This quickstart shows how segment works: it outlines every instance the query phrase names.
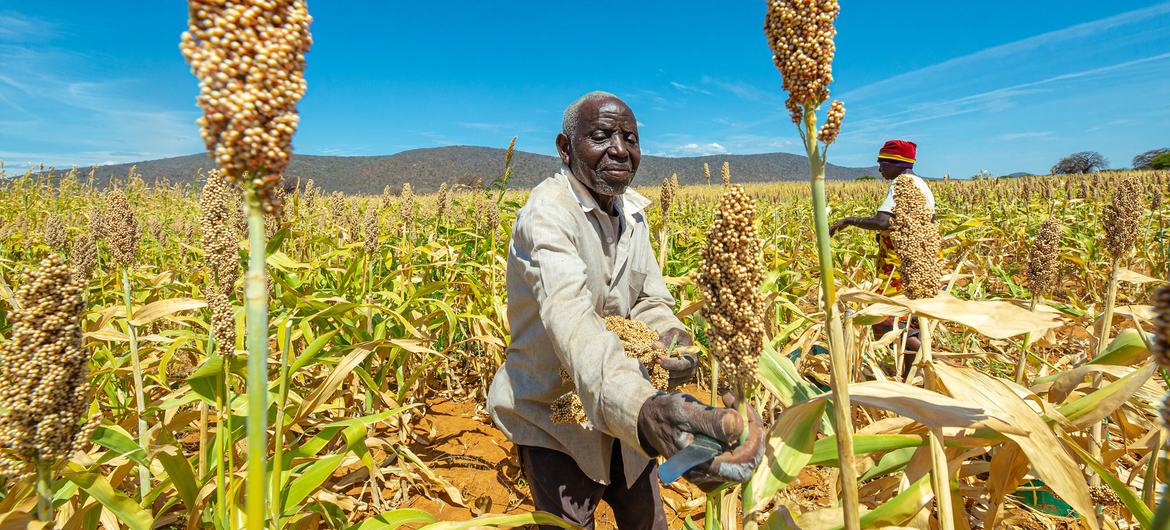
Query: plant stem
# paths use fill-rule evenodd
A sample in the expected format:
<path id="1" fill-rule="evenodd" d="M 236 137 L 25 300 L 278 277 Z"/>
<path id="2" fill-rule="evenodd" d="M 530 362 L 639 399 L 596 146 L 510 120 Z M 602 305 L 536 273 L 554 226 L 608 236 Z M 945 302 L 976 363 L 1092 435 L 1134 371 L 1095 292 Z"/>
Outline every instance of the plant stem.
<path id="1" fill-rule="evenodd" d="M 1155 512 L 1152 528 L 1165 528 L 1170 527 L 1170 485 L 1162 484 L 1162 498 Z M 1168 451 L 1168 445 L 1164 441 L 1161 445 L 1156 456 L 1158 463 L 1157 465 L 1162 467 L 1164 472 L 1170 471 L 1170 465 L 1167 465 Z"/>
<path id="2" fill-rule="evenodd" d="M 721 488 L 706 495 L 706 512 L 704 520 L 704 530 L 719 530 L 719 524 L 721 517 L 721 512 L 723 489 Z M 710 352 L 707 353 L 710 364 L 710 406 L 717 407 L 721 406 L 719 392 L 719 363 L 715 356 Z"/>
<path id="3" fill-rule="evenodd" d="M 139 354 L 136 327 L 132 322 L 133 309 L 131 295 L 131 286 L 127 267 L 122 267 L 122 274 L 123 296 L 127 319 L 127 328 L 129 340 L 136 408 L 137 420 L 138 441 L 143 451 L 149 454 L 148 429 L 145 414 L 145 398 L 141 364 Z M 139 478 L 140 486 L 137 498 L 141 500 L 150 489 L 150 471 L 148 467 L 139 465 Z"/>
<path id="4" fill-rule="evenodd" d="M 1119 279 L 1120 257 L 1116 256 L 1112 258 L 1110 278 L 1108 284 L 1104 310 L 1101 317 L 1101 322 L 1097 335 L 1096 350 L 1093 358 L 1100 356 L 1105 350 L 1108 344 L 1115 307 L 1115 301 Z M 1091 431 L 1090 448 L 1091 456 L 1100 461 L 1104 435 L 1103 428 L 1104 420 L 1094 424 Z M 1091 487 L 1099 487 L 1101 483 L 1101 477 L 1095 473 L 1090 473 L 1089 479 Z M 1099 388 L 1102 382 L 1101 374 L 1096 374 L 1093 379 L 1093 388 Z"/>
<path id="5" fill-rule="evenodd" d="M 247 396 L 248 404 L 247 425 L 248 449 L 245 504 L 246 526 L 247 530 L 263 530 L 266 526 L 265 516 L 267 500 L 267 418 L 268 402 L 267 346 L 268 334 L 267 289 L 265 277 L 266 243 L 263 212 L 256 190 L 250 187 L 246 192 L 246 209 L 248 222 L 249 258 L 245 286 L 247 336 L 248 351 L 247 374 Z"/>
<path id="6" fill-rule="evenodd" d="M 37 457 L 35 462 L 36 476 L 37 505 L 36 512 L 38 521 L 49 522 L 53 520 L 52 505 L 54 495 L 52 487 L 52 462 Z"/>
<path id="7" fill-rule="evenodd" d="M 292 331 L 292 320 L 285 322 L 283 339 L 281 343 L 281 369 L 274 435 L 274 446 L 272 480 L 271 490 L 273 494 L 273 520 L 277 519 L 282 515 L 283 509 L 280 499 L 280 493 L 283 488 L 283 466 L 285 407 L 287 406 L 289 375 L 290 366 L 288 361 L 290 352 Z"/>
<path id="8" fill-rule="evenodd" d="M 944 435 L 941 427 L 935 427 L 930 430 L 929 440 L 931 453 L 932 473 L 932 482 L 940 526 L 940 530 L 954 530 L 954 516 L 950 486 L 950 480 L 949 469 L 944 447 Z M 919 316 L 918 321 L 920 332 L 921 346 L 915 360 L 915 365 L 912 370 L 916 369 L 918 364 L 929 366 L 933 360 L 932 345 L 931 323 L 928 318 Z M 926 388 L 930 390 L 936 390 L 938 386 L 933 370 L 925 370 Z"/>
<path id="9" fill-rule="evenodd" d="M 1026 369 L 1031 339 L 1031 331 L 1025 334 L 1024 342 L 1021 346 L 1021 358 L 1016 368 L 1015 381 L 1017 384 L 1024 385 L 1025 381 Z M 1038 303 L 1039 296 L 1033 295 L 1030 302 L 1030 311 L 1035 313 Z"/>
<path id="10" fill-rule="evenodd" d="M 198 471 L 197 478 L 202 481 L 205 477 L 207 472 L 207 461 L 209 457 L 209 426 L 210 408 L 208 403 L 205 401 L 200 404 L 199 436 Z M 208 327 L 208 339 L 206 347 L 206 356 L 209 360 L 214 354 L 214 325 Z"/>
<path id="11" fill-rule="evenodd" d="M 804 128 L 803 136 L 808 157 L 812 192 L 814 222 L 824 309 L 830 330 L 831 386 L 834 408 L 834 424 L 842 483 L 841 498 L 845 530 L 858 530 L 860 526 L 858 484 L 854 460 L 852 410 L 848 389 L 849 379 L 849 362 L 845 355 L 842 324 L 836 308 L 836 299 L 833 262 L 828 230 L 827 205 L 825 194 L 825 160 L 818 149 L 815 107 L 806 103 L 803 122 Z"/>
<path id="12" fill-rule="evenodd" d="M 667 224 L 669 219 L 669 215 L 664 215 L 662 221 L 662 226 L 659 232 L 659 249 L 658 262 L 660 270 L 664 271 L 668 252 L 669 230 Z"/>

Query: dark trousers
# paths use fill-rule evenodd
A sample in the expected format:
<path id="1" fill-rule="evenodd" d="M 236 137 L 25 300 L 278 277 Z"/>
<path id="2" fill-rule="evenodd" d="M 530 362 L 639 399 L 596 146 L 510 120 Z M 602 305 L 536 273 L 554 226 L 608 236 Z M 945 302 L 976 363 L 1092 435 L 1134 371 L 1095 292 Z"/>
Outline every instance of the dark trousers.
<path id="1" fill-rule="evenodd" d="M 594 515 L 600 501 L 604 500 L 611 507 L 620 530 L 668 530 L 657 478 L 657 463 L 652 461 L 634 484 L 626 486 L 620 444 L 615 441 L 610 472 L 611 484 L 607 486 L 594 481 L 584 474 L 570 456 L 555 450 L 531 446 L 518 446 L 523 473 L 529 483 L 536 510 L 548 512 L 569 522 L 590 530 L 594 529 Z M 553 529 L 558 527 L 542 525 L 541 529 Z"/>

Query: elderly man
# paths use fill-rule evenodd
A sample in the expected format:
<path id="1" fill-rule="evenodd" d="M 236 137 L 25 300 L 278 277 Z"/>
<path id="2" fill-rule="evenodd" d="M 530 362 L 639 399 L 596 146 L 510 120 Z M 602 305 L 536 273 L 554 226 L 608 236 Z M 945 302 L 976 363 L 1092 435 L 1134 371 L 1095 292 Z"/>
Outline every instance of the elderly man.
<path id="1" fill-rule="evenodd" d="M 595 510 L 602 499 L 611 506 L 620 529 L 667 529 L 653 457 L 673 455 L 701 434 L 723 441 L 731 449 L 689 472 L 685 478 L 705 489 L 747 480 L 763 455 L 763 428 L 753 410 L 749 416 L 746 441 L 737 444 L 745 424 L 734 409 L 706 407 L 688 394 L 656 392 L 638 360 L 627 357 L 617 336 L 607 331 L 602 317 L 616 315 L 642 321 L 658 333 L 664 343 L 692 344 L 685 327 L 672 312 L 673 303 L 653 255 L 644 211 L 650 201 L 629 187 L 641 162 L 637 122 L 630 108 L 613 94 L 592 91 L 568 106 L 556 144 L 562 163 L 560 171 L 537 186 L 517 216 L 510 245 L 507 270 L 508 314 L 511 336 L 507 359 L 495 376 L 487 401 L 494 423 L 518 446 L 523 471 L 529 483 L 535 507 L 586 528 L 592 528 Z M 558 397 L 575 388 L 590 425 L 553 423 L 550 406 Z M 696 358 L 659 358 L 675 384 L 693 377 Z M 562 369 L 571 381 L 562 381 Z"/>
<path id="2" fill-rule="evenodd" d="M 902 292 L 902 281 L 898 269 L 900 262 L 895 252 L 890 232 L 890 222 L 894 215 L 895 198 L 893 181 L 900 176 L 909 176 L 925 197 L 927 206 L 932 212 L 935 207 L 935 199 L 929 187 L 924 180 L 912 172 L 916 158 L 916 143 L 904 140 L 890 140 L 883 145 L 878 154 L 879 171 L 883 178 L 890 182 L 886 196 L 872 217 L 845 217 L 830 226 L 830 236 L 849 226 L 875 231 L 878 247 L 879 292 L 891 297 Z M 914 352 L 918 352 L 920 345 L 919 332 L 915 320 L 909 327 L 906 348 L 902 370 L 903 379 L 908 375 Z M 893 330 L 894 321 L 892 317 L 873 326 L 874 333 L 879 336 Z"/>

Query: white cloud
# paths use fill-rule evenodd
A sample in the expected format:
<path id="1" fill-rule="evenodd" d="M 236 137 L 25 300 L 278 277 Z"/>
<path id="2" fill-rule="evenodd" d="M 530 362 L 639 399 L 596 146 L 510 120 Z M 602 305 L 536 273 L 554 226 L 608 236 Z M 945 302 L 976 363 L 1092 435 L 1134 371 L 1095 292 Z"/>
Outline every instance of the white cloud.
<path id="1" fill-rule="evenodd" d="M 90 59 L 79 52 L 61 50 L 49 44 L 33 44 L 34 39 L 15 43 L 0 42 L 0 63 L 5 65 L 0 75 L 0 113 L 4 118 L 0 131 L 0 143 L 7 148 L 0 156 L 11 162 L 43 162 L 61 167 L 112 161 L 120 163 L 194 153 L 203 149 L 195 122 L 198 114 L 193 107 L 188 110 L 173 110 L 150 105 L 133 97 L 144 89 L 138 79 L 118 79 L 95 81 L 78 73 L 77 64 Z M 27 28 L 30 19 L 5 14 L 0 16 L 0 25 L 22 20 L 0 31 L 0 41 L 17 34 L 48 38 L 50 29 Z"/>
<path id="2" fill-rule="evenodd" d="M 736 80 L 729 80 L 721 78 L 715 78 L 708 75 L 703 75 L 701 79 L 702 83 L 714 86 L 720 89 L 728 92 L 740 99 L 747 101 L 760 101 L 772 95 L 767 91 L 745 82 Z"/>
<path id="3" fill-rule="evenodd" d="M 889 90 L 901 91 L 926 77 L 933 75 L 944 75 L 950 77 L 946 72 L 955 70 L 968 71 L 981 62 L 1015 58 L 1042 48 L 1048 49 L 1065 42 L 1083 42 L 1102 32 L 1163 15 L 1170 14 L 1170 2 L 1160 4 L 1068 27 L 985 49 L 916 70 L 893 76 L 889 78 L 848 92 L 841 97 L 845 101 L 857 101 L 868 97 L 879 96 Z M 964 79 L 960 76 L 955 79 Z"/>
<path id="4" fill-rule="evenodd" d="M 688 85 L 673 80 L 669 82 L 674 88 L 682 92 L 696 93 L 710 96 L 711 92 L 705 89 L 696 86 Z"/>
<path id="5" fill-rule="evenodd" d="M 0 42 L 6 41 L 19 42 L 41 41 L 49 39 L 57 33 L 55 25 L 48 21 L 15 13 L 0 13 Z"/>
<path id="6" fill-rule="evenodd" d="M 1007 133 L 998 135 L 994 137 L 994 140 L 1001 141 L 1030 140 L 1050 139 L 1053 135 L 1053 131 L 1028 131 L 1030 132 Z"/>
<path id="7" fill-rule="evenodd" d="M 670 151 L 677 156 L 701 156 L 723 154 L 727 154 L 728 150 L 722 145 L 715 142 L 701 144 L 699 143 L 689 143 L 676 147 Z"/>

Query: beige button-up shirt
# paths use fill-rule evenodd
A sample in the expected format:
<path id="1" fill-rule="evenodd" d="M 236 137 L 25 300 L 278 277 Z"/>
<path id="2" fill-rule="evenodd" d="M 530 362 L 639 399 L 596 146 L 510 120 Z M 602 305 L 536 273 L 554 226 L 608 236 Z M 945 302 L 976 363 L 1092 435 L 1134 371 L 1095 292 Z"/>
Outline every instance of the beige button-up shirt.
<path id="1" fill-rule="evenodd" d="M 666 286 L 652 250 L 644 210 L 651 201 L 629 188 L 616 202 L 621 233 L 569 168 L 563 166 L 559 172 L 536 186 L 516 218 L 509 250 L 506 281 L 511 338 L 505 362 L 497 372 L 489 390 L 488 409 L 495 423 L 514 443 L 557 450 L 571 456 L 586 475 L 603 485 L 612 482 L 609 475 L 614 439 L 621 441 L 626 484 L 632 484 L 650 462 L 640 445 L 636 421 L 643 402 L 656 393 L 639 362 L 626 356 L 617 335 L 606 331 L 603 316 L 617 315 L 642 321 L 659 333 L 683 326 L 673 313 L 674 301 Z M 562 368 L 570 375 L 592 426 L 552 423 L 550 403 L 574 387 L 560 379 Z"/>

